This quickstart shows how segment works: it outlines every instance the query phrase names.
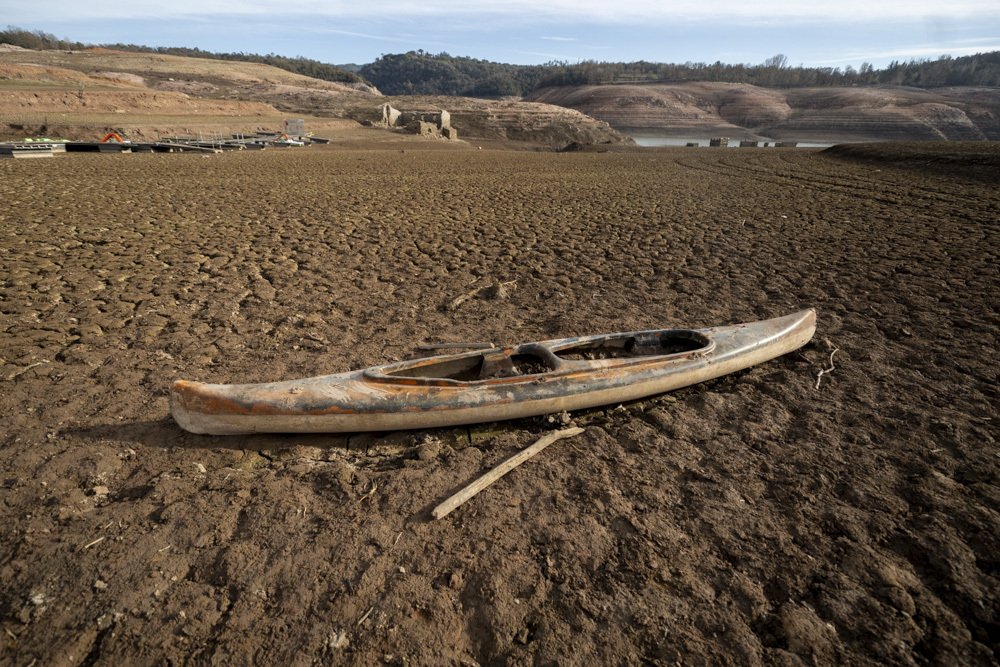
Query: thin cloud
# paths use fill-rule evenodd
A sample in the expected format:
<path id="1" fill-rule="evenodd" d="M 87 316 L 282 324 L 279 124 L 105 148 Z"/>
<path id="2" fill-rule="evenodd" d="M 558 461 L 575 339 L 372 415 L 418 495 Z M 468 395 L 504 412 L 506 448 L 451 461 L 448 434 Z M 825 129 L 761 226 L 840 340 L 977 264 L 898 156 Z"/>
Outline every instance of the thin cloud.
<path id="1" fill-rule="evenodd" d="M 568 37 L 548 36 L 541 36 L 540 39 L 549 41 L 562 42 L 574 42 L 578 40 L 575 38 Z"/>
<path id="2" fill-rule="evenodd" d="M 340 19 L 363 19 L 375 21 L 385 17 L 405 18 L 434 17 L 442 18 L 479 16 L 486 20 L 493 18 L 524 21 L 541 19 L 620 23 L 640 22 L 673 23 L 694 20 L 820 21 L 825 20 L 863 21 L 892 19 L 906 21 L 933 19 L 954 20 L 962 17 L 995 15 L 996 5 L 992 0 L 950 0 L 944 8 L 938 0 L 841 0 L 835 3 L 816 3 L 797 0 L 762 0 L 754 4 L 743 0 L 674 0 L 670 2 L 650 2 L 646 0 L 620 0 L 612 4 L 602 0 L 551 0 L 543 4 L 533 0 L 509 0 L 503 3 L 481 0 L 472 0 L 456 5 L 450 0 L 382 0 L 373 11 L 371 5 L 350 0 L 176 0 L 164 4 L 161 0 L 134 0 L 128 3 L 109 0 L 95 0 L 85 3 L 74 0 L 51 0 L 44 3 L 22 3 L 6 9 L 5 23 L 45 23 L 57 16 L 61 21 L 90 19 L 96 16 L 113 16 L 117 19 L 161 19 L 207 16 L 223 17 L 288 16 Z"/>
<path id="3" fill-rule="evenodd" d="M 540 58 L 544 58 L 548 61 L 571 62 L 581 62 L 583 59 L 576 56 L 571 56 L 563 54 L 559 54 L 543 52 L 518 50 L 513 53 Z"/>
<path id="4" fill-rule="evenodd" d="M 837 65 L 845 63 L 876 62 L 892 59 L 904 60 L 930 58 L 934 59 L 943 56 L 957 57 L 1000 50 L 1000 41 L 976 40 L 977 46 L 957 46 L 953 44 L 942 44 L 907 46 L 901 46 L 889 49 L 865 52 L 856 52 L 831 59 L 818 59 L 814 61 L 820 64 Z M 972 40 L 962 40 L 964 44 Z"/>
<path id="5" fill-rule="evenodd" d="M 413 41 L 412 36 L 403 36 L 381 35 L 329 28 L 305 27 L 301 30 L 314 34 L 330 34 L 339 35 L 363 39 L 379 41 L 406 43 Z"/>

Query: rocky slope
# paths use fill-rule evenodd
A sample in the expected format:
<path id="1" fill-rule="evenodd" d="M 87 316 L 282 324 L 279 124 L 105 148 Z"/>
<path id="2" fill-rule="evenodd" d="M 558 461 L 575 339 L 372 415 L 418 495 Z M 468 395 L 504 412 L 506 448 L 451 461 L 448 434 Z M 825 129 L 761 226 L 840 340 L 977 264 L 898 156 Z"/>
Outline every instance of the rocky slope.
<path id="1" fill-rule="evenodd" d="M 607 122 L 621 131 L 683 136 L 718 134 L 748 138 L 854 140 L 1000 140 L 1000 88 L 948 88 L 927 90 L 901 87 L 770 89 L 744 84 L 702 83 L 562 87 L 545 88 L 533 94 L 529 99 L 569 107 Z"/>
<path id="2" fill-rule="evenodd" d="M 67 72 L 121 81 L 158 90 L 199 94 L 213 93 L 218 97 L 227 97 L 249 88 L 255 91 L 268 86 L 344 92 L 367 92 L 378 95 L 377 89 L 365 84 L 351 84 L 323 81 L 259 63 L 207 59 L 148 53 L 124 52 L 99 48 L 77 51 L 14 49 L 0 50 L 0 65 L 44 68 L 53 81 L 63 80 Z"/>
<path id="3" fill-rule="evenodd" d="M 396 96 L 382 98 L 379 103 L 388 103 L 401 111 L 416 112 L 431 112 L 444 109 L 450 112 L 452 126 L 458 129 L 460 138 L 489 141 L 511 141 L 562 147 L 572 144 L 588 145 L 633 144 L 632 140 L 611 127 L 607 122 L 586 115 L 576 110 L 550 104 L 512 100 L 494 100 L 449 96 Z M 363 122 L 374 120 L 378 115 L 368 99 L 344 100 L 335 109 L 337 115 Z"/>

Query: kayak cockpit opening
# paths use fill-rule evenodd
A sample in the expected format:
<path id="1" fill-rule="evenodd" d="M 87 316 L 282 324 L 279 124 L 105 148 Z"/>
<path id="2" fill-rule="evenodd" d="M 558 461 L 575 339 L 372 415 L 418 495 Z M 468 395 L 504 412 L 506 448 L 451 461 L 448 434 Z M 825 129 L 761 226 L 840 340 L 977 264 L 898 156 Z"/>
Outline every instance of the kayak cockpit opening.
<path id="1" fill-rule="evenodd" d="M 541 346 L 521 346 L 520 348 L 503 350 L 490 350 L 476 354 L 447 358 L 427 363 L 420 362 L 394 370 L 383 369 L 381 374 L 388 378 L 423 380 L 443 380 L 463 382 L 539 374 L 554 370 L 560 361 L 550 352 Z"/>
<path id="2" fill-rule="evenodd" d="M 555 351 L 556 356 L 565 360 L 589 360 L 646 357 L 655 357 L 675 354 L 708 351 L 713 345 L 712 341 L 705 335 L 693 330 L 664 330 L 631 335 L 602 337 L 574 344 Z"/>
<path id="3" fill-rule="evenodd" d="M 467 382 L 479 379 L 483 364 L 483 355 L 477 355 L 453 357 L 431 363 L 424 363 L 406 366 L 397 370 L 383 370 L 382 374 L 391 378 L 435 379 L 443 379 Z"/>
<path id="4" fill-rule="evenodd" d="M 484 350 L 480 352 L 410 361 L 365 371 L 365 376 L 372 380 L 401 384 L 432 385 L 448 386 L 464 383 L 543 375 L 547 373 L 578 371 L 587 367 L 586 360 L 632 360 L 621 362 L 626 365 L 641 362 L 642 358 L 656 359 L 671 355 L 704 353 L 714 348 L 714 342 L 703 334 L 692 330 L 663 330 L 589 338 L 550 348 L 549 344 L 529 343 L 512 348 Z"/>

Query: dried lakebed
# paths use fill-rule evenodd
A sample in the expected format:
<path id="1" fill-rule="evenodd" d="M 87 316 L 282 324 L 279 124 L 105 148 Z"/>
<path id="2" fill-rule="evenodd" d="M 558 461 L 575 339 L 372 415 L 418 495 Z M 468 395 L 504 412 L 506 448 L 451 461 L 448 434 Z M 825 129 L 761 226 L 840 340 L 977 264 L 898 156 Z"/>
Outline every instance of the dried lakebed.
<path id="1" fill-rule="evenodd" d="M 494 151 L 311 150 L 260 154 L 77 156 L 0 163 L 1 377 L 0 663 L 125 664 L 129 662 L 423 664 L 912 663 L 989 664 L 997 659 L 997 563 L 1000 535 L 996 414 L 1000 189 L 951 161 L 946 169 L 923 169 L 919 157 L 864 163 L 808 151 L 674 150 L 562 154 Z M 429 520 L 430 508 L 557 424 L 543 418 L 473 428 L 384 435 L 208 437 L 183 433 L 167 416 L 167 389 L 178 376 L 214 382 L 257 382 L 344 371 L 411 356 L 419 342 L 517 341 L 669 326 L 708 326 L 773 316 L 809 306 L 819 311 L 817 336 L 805 349 L 739 374 L 619 408 L 571 415 L 587 432 L 549 448 L 440 522 Z"/>

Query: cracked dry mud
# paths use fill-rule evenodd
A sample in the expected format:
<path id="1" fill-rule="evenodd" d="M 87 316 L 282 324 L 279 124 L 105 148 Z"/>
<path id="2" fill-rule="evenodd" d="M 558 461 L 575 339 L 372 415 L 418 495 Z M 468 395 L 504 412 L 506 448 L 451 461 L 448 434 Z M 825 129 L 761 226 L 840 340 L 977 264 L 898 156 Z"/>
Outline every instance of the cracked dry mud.
<path id="1" fill-rule="evenodd" d="M 863 164 L 808 151 L 677 150 L 563 154 L 491 151 L 310 150 L 216 155 L 85 155 L 0 163 L 0 410 L 0 663 L 7 664 L 813 664 L 992 664 L 998 652 L 997 309 L 1000 192 L 995 179 L 910 164 Z M 387 435 L 208 437 L 185 434 L 168 418 L 166 389 L 175 378 L 252 382 L 342 371 L 412 355 L 419 342 L 515 341 L 665 326 L 707 326 L 776 316 L 807 305 L 819 309 L 818 335 L 803 350 L 725 379 L 629 405 L 571 415 L 587 432 L 554 445 L 442 521 L 429 521 L 429 508 L 554 425 L 544 418 L 465 429 Z M 495 281 L 506 293 L 485 289 L 451 309 L 454 298 Z"/>

